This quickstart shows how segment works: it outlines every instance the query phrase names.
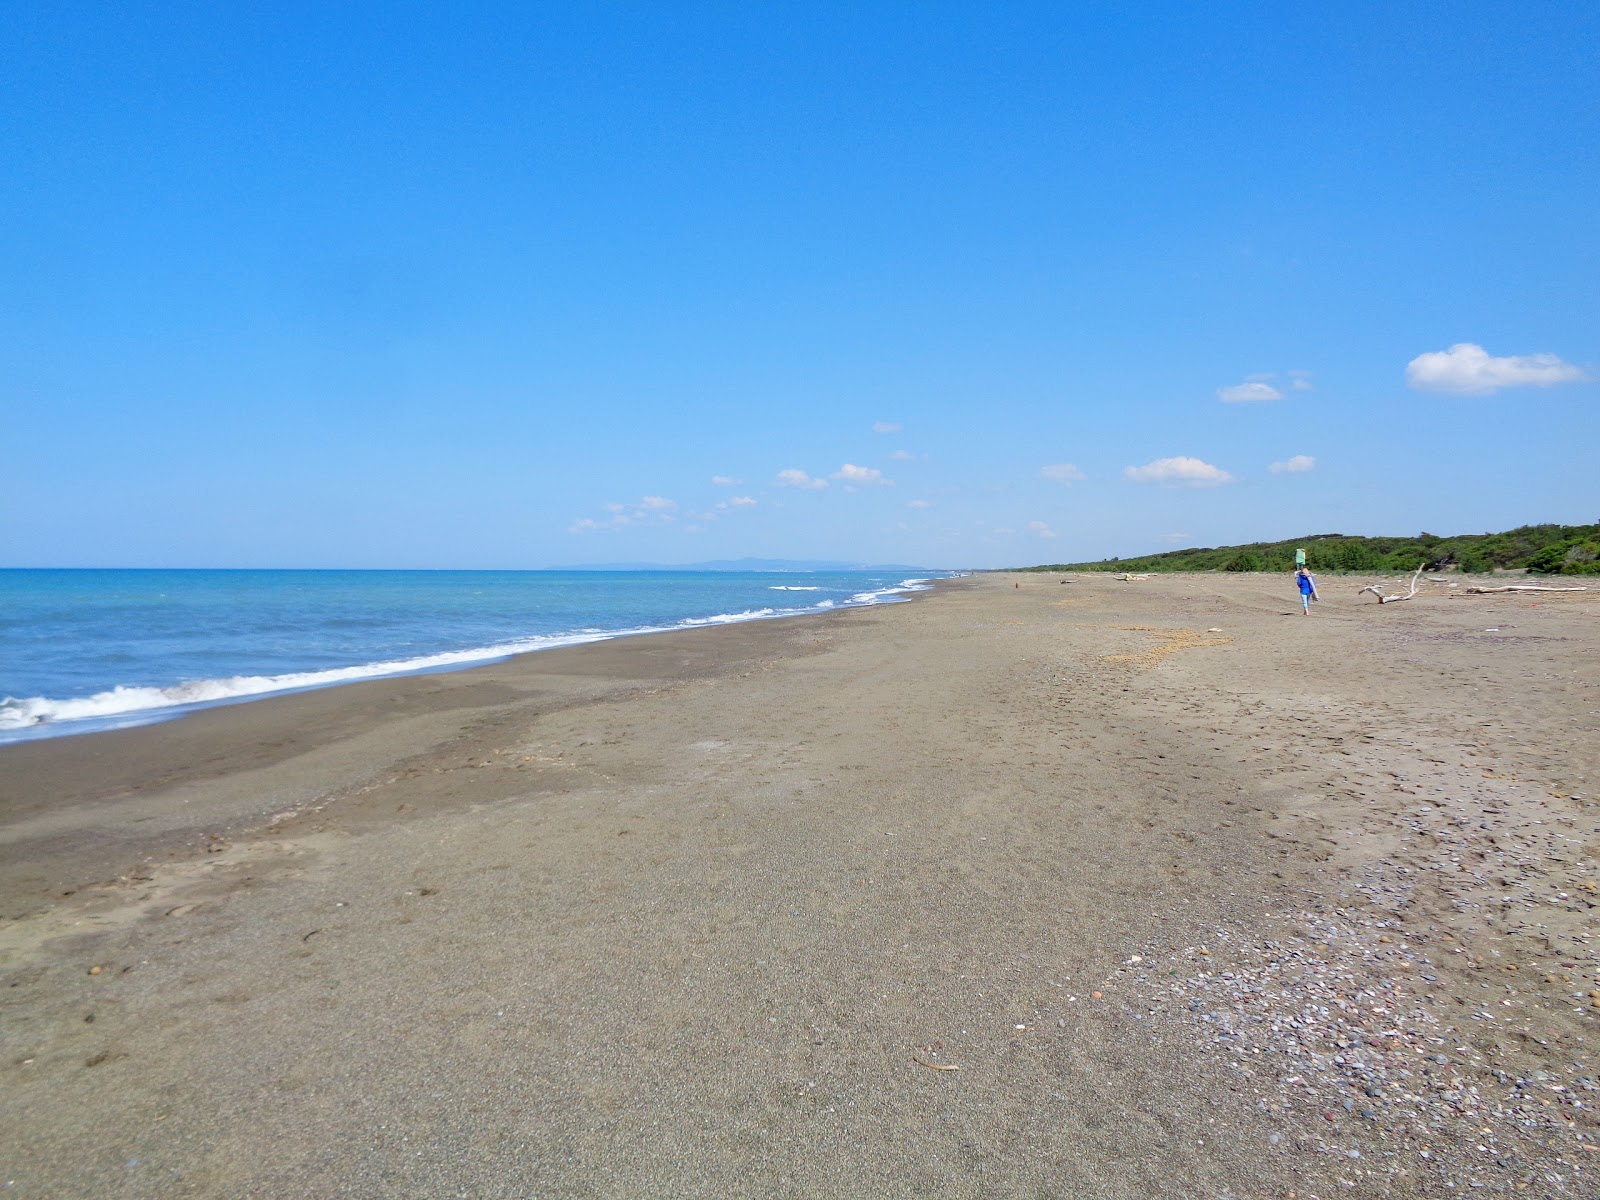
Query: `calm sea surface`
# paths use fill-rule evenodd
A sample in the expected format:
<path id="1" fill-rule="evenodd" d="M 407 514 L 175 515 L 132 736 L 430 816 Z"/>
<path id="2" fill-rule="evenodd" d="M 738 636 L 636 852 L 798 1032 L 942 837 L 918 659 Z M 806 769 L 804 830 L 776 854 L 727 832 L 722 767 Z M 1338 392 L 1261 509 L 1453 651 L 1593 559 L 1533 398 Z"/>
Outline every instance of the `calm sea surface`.
<path id="1" fill-rule="evenodd" d="M 159 720 L 203 705 L 360 679 L 480 663 L 516 653 L 625 635 L 898 601 L 927 582 L 884 573 L 306 571 L 24 570 L 0 570 L 0 742 Z"/>

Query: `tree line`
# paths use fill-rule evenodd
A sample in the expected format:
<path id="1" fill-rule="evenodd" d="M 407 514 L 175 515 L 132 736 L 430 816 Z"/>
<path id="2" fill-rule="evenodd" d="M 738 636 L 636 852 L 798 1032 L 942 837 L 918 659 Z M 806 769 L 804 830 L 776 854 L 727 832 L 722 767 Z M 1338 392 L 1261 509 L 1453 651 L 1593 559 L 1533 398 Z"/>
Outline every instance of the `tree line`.
<path id="1" fill-rule="evenodd" d="M 1131 558 L 1112 558 L 1094 562 L 1044 565 L 1019 569 L 1027 571 L 1189 572 L 1194 571 L 1288 571 L 1294 569 L 1296 549 L 1304 549 L 1311 571 L 1367 573 L 1395 570 L 1414 571 L 1420 562 L 1431 571 L 1454 570 L 1475 574 L 1521 569 L 1536 574 L 1567 575 L 1600 574 L 1600 524 L 1568 526 L 1548 524 L 1523 526 L 1505 532 L 1442 536 L 1424 532 L 1412 537 L 1373 537 L 1339 534 L 1313 535 L 1280 541 L 1218 547 L 1191 548 Z"/>

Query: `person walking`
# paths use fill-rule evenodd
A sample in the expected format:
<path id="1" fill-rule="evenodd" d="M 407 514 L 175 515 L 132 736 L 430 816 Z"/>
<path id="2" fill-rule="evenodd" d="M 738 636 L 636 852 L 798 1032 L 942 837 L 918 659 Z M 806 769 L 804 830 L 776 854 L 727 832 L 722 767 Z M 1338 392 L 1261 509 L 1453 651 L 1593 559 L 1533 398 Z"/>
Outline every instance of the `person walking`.
<path id="1" fill-rule="evenodd" d="M 1302 566 L 1296 571 L 1296 581 L 1301 597 L 1303 614 L 1309 617 L 1309 611 L 1311 600 L 1318 598 L 1314 581 L 1306 568 Z"/>

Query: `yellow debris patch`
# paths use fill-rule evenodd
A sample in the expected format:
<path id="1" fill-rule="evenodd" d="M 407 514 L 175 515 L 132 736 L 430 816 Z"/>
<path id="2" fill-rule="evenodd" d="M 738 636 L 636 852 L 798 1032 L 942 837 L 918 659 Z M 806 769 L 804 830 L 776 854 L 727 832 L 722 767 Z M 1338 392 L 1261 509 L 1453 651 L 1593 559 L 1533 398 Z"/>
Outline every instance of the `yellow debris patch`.
<path id="1" fill-rule="evenodd" d="M 1118 625 L 1109 627 L 1126 630 L 1153 634 L 1157 640 L 1155 645 L 1134 653 L 1102 656 L 1107 662 L 1127 663 L 1148 669 L 1157 666 L 1169 656 L 1182 650 L 1226 645 L 1232 642 L 1233 638 L 1206 636 L 1197 630 L 1185 628 L 1175 629 L 1141 626 Z"/>

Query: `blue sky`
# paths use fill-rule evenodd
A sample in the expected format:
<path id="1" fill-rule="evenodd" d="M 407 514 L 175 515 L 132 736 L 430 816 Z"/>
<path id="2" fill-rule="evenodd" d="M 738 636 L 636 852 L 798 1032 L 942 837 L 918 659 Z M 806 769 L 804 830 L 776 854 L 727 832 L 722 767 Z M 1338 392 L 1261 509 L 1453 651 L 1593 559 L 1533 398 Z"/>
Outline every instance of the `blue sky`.
<path id="1" fill-rule="evenodd" d="M 7 482 L 0 543 L 3 565 L 515 567 L 622 560 L 677 562 L 756 555 L 984 566 L 1078 559 L 1318 532 L 1449 533 L 1600 519 L 1594 457 L 1600 396 L 1600 7 L 1588 4 L 1128 4 L 426 5 L 28 5 L 8 17 L 0 147 L 0 468 Z"/>

